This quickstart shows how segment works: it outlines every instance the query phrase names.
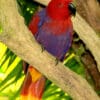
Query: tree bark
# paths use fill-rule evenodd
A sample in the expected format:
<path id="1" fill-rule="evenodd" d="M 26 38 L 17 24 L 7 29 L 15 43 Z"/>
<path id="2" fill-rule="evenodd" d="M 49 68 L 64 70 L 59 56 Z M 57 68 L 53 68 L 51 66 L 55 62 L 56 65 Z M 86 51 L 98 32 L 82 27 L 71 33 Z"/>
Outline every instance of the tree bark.
<path id="1" fill-rule="evenodd" d="M 93 28 L 99 35 L 100 37 L 100 5 L 97 0 L 74 0 L 76 1 L 76 5 L 78 13 L 89 23 L 89 25 L 93 27 Z"/>
<path id="2" fill-rule="evenodd" d="M 100 39 L 93 29 L 89 26 L 83 18 L 80 18 L 82 17 L 78 14 L 77 13 L 76 18 L 73 18 L 73 22 L 74 28 L 80 38 L 84 43 L 86 45 L 87 49 L 89 49 L 92 54 L 94 57 L 95 61 L 96 61 L 99 72 L 100 72 L 100 51 L 99 53 L 100 47 Z"/>
<path id="3" fill-rule="evenodd" d="M 2 29 L 2 31 L 0 31 L 0 41 L 1 41 L 7 45 L 13 52 L 27 62 L 32 65 L 44 75 L 58 86 L 63 90 L 71 95 L 74 100 L 100 100 L 100 99 L 91 87 L 87 82 L 87 81 L 80 76 L 75 73 L 69 69 L 65 67 L 62 63 L 58 62 L 60 63 L 56 66 L 55 65 L 55 58 L 47 52 L 45 50 L 42 54 L 41 49 L 41 47 L 35 40 L 31 33 L 25 25 L 23 17 L 19 15 L 16 0 L 11 0 L 3 1 L 5 0 L 0 0 L 0 26 Z M 80 22 L 76 19 L 75 21 L 73 20 L 75 29 L 78 30 L 78 27 L 80 28 L 81 24 L 79 27 L 79 24 L 76 28 L 75 25 L 77 25 L 76 22 Z M 97 49 L 98 51 L 98 46 L 100 42 L 98 43 L 99 40 L 97 39 L 96 43 Z M 90 45 L 91 44 L 87 45 L 90 49 Z M 84 41 L 85 39 L 80 36 Z M 84 31 L 82 29 L 83 33 L 84 35 Z M 93 31 L 92 33 L 94 34 L 94 31 L 92 30 Z M 78 32 L 81 34 L 81 31 Z M 94 37 L 97 38 L 97 37 L 98 36 Z M 88 43 L 90 41 L 89 39 Z M 99 57 L 99 52 L 98 55 Z M 93 43 L 95 43 L 94 41 Z M 78 15 L 77 16 L 78 18 Z M 83 21 L 84 23 L 84 20 Z M 87 33 L 88 35 L 88 32 Z"/>

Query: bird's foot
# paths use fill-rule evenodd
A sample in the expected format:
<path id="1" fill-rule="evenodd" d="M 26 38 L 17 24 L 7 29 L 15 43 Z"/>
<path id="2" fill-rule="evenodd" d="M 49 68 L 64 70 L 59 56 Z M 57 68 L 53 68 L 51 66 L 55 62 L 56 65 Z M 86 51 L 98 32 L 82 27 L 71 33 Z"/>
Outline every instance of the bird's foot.
<path id="1" fill-rule="evenodd" d="M 41 44 L 42 53 L 43 52 L 45 51 L 45 47 Z"/>
<path id="2" fill-rule="evenodd" d="M 55 63 L 56 61 L 55 66 L 58 65 L 59 61 L 59 59 L 57 57 L 55 60 Z"/>

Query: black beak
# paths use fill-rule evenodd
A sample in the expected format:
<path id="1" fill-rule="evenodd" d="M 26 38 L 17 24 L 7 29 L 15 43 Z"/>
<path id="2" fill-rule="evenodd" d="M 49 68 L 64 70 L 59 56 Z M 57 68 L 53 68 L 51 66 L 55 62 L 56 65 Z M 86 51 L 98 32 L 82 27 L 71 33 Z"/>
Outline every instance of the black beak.
<path id="1" fill-rule="evenodd" d="M 76 8 L 71 2 L 68 6 L 69 10 L 70 10 L 71 14 L 75 16 L 76 14 Z"/>

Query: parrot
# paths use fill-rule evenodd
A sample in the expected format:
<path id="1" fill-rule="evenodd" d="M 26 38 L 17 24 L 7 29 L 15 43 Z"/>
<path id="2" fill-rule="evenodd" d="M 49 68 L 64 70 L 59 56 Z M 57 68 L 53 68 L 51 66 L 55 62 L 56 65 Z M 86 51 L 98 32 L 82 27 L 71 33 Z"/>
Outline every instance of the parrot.
<path id="1" fill-rule="evenodd" d="M 36 12 L 33 16 L 28 26 L 29 29 L 35 38 L 38 43 L 46 50 L 52 55 L 56 58 L 59 60 L 57 61 L 63 61 L 64 59 L 66 54 L 71 46 L 72 42 L 73 32 L 73 27 L 71 19 L 72 14 L 74 17 L 76 13 L 76 8 L 72 2 L 74 1 L 70 0 L 51 0 L 48 5 L 48 6 L 44 8 L 40 11 Z M 46 79 L 39 71 L 34 68 L 34 66 L 29 65 L 26 72 L 26 76 L 24 82 L 22 86 L 21 95 L 21 100 L 42 100 L 43 93 L 45 89 L 45 85 Z"/>

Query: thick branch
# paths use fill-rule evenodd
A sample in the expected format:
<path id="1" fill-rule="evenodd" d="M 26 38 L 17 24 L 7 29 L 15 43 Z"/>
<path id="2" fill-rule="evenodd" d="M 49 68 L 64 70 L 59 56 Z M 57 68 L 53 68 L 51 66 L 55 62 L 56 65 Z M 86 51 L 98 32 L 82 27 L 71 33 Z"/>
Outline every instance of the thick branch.
<path id="1" fill-rule="evenodd" d="M 85 43 L 86 47 L 90 50 L 94 57 L 97 63 L 98 69 L 100 73 L 100 51 L 99 53 L 100 49 L 100 39 L 92 28 L 86 23 L 84 19 L 81 18 L 79 14 L 78 15 L 77 13 L 76 18 L 73 19 L 73 22 L 74 28 L 77 33 L 82 41 Z"/>
<path id="2" fill-rule="evenodd" d="M 100 73 L 100 51 L 99 53 L 100 47 L 100 39 L 95 32 L 86 22 L 79 14 L 76 14 L 76 17 L 71 20 L 73 20 L 74 30 L 76 31 L 80 38 L 85 44 L 89 50 L 90 50 L 94 57 L 97 63 L 97 66 Z M 50 0 L 35 0 L 35 1 L 40 3 L 41 4 L 45 5 L 46 6 Z"/>
<path id="3" fill-rule="evenodd" d="M 75 0 L 76 2 L 78 13 L 80 13 L 81 16 L 92 26 L 95 30 L 96 31 L 100 33 L 100 6 L 97 2 L 97 0 Z"/>
<path id="4" fill-rule="evenodd" d="M 29 31 L 25 25 L 24 22 L 23 18 L 20 16 L 17 10 L 17 7 L 16 0 L 11 0 L 3 1 L 5 0 L 0 0 L 0 28 L 1 26 L 3 30 L 2 31 L 0 34 L 0 41 L 1 41 L 7 45 L 12 51 L 30 64 L 32 65 L 38 70 L 42 73 L 49 79 L 57 85 L 63 90 L 68 93 L 76 100 L 99 100 L 99 98 L 90 86 L 86 81 L 86 80 L 81 77 L 67 68 L 66 69 L 62 63 L 59 63 L 56 67 L 55 64 L 55 58 L 45 51 L 46 52 L 41 53 L 41 48 L 37 43 L 30 32 Z"/>

